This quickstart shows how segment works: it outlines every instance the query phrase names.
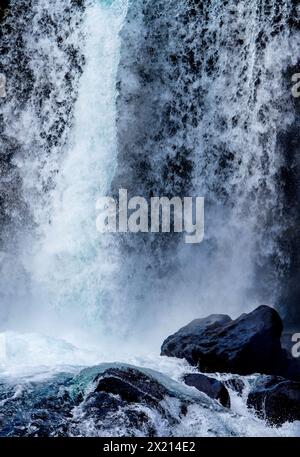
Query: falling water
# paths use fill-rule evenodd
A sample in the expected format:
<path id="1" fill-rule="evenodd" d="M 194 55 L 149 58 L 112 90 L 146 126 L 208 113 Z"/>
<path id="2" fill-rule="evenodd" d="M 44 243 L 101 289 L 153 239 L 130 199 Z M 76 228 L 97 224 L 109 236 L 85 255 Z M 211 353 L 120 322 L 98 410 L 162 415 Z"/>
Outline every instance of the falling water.
<path id="1" fill-rule="evenodd" d="M 88 396 L 96 374 L 112 365 L 90 367 L 79 373 L 81 367 L 117 359 L 161 371 L 151 373 L 177 394 L 160 402 L 164 416 L 136 402 L 134 411 L 150 418 L 152 435 L 251 436 L 299 436 L 299 422 L 273 429 L 246 407 L 247 397 L 253 377 L 244 378 L 242 395 L 230 390 L 232 409 L 225 411 L 215 402 L 204 400 L 202 394 L 183 384 L 182 374 L 196 370 L 182 360 L 159 357 L 158 347 L 166 336 L 190 319 L 219 311 L 235 315 L 262 303 L 276 304 L 289 259 L 281 244 L 284 231 L 296 221 L 285 219 L 285 183 L 281 180 L 286 170 L 287 149 L 282 139 L 296 127 L 296 115 L 287 76 L 297 64 L 299 6 L 296 1 L 254 0 L 213 0 L 209 2 L 194 0 L 11 0 L 1 24 L 1 72 L 7 77 L 6 97 L 0 100 L 1 185 L 0 214 L 0 367 L 1 421 L 6 424 L 0 434 L 27 436 L 46 433 L 71 435 L 142 434 L 140 429 L 127 424 L 123 407 L 111 411 L 98 422 L 84 412 L 90 410 Z M 206 200 L 206 234 L 203 244 L 187 247 L 179 236 L 99 234 L 96 229 L 96 202 L 99 196 L 114 194 L 124 186 L 132 196 L 204 196 Z M 192 400 L 184 414 L 176 395 L 186 395 Z M 63 403 L 73 389 L 77 390 L 78 405 Z M 58 415 L 56 395 L 63 401 Z M 48 416 L 53 404 L 56 414 Z M 144 355 L 154 348 L 156 355 Z"/>
<path id="2" fill-rule="evenodd" d="M 2 138 L 5 176 L 3 193 L 2 268 L 4 315 L 13 326 L 30 326 L 56 333 L 63 327 L 71 336 L 78 327 L 100 336 L 111 334 L 113 339 L 126 334 L 136 338 L 148 332 L 150 340 L 157 331 L 157 341 L 182 323 L 182 306 L 185 310 L 185 321 L 213 311 L 237 314 L 263 302 L 273 305 L 277 298 L 283 272 L 288 262 L 279 242 L 283 228 L 284 196 L 280 178 L 285 159 L 279 140 L 280 134 L 288 130 L 296 118 L 285 73 L 297 63 L 297 30 L 290 23 L 298 18 L 299 8 L 292 3 L 263 0 L 238 2 L 152 1 L 106 1 L 36 0 L 27 5 L 13 0 L 3 33 L 4 67 L 8 68 L 8 98 L 0 105 L 4 124 Z M 131 195 L 198 195 L 206 197 L 206 238 L 203 244 L 189 248 L 178 237 L 135 237 L 100 236 L 95 227 L 97 197 L 127 187 Z M 10 278 L 12 267 L 17 273 Z"/>
<path id="3" fill-rule="evenodd" d="M 206 200 L 206 239 L 201 245 L 188 248 L 181 241 L 176 249 L 161 244 L 161 238 L 125 241 L 124 253 L 129 247 L 136 251 L 135 271 L 148 301 L 149 319 L 159 318 L 165 328 L 181 325 L 183 307 L 186 320 L 220 311 L 235 315 L 263 303 L 274 305 L 278 299 L 289 260 L 282 248 L 281 236 L 292 223 L 286 219 L 283 175 L 286 165 L 287 148 L 279 140 L 295 123 L 295 110 L 287 75 L 298 62 L 299 31 L 296 27 L 300 7 L 290 2 L 261 1 L 226 1 L 198 2 L 190 0 L 180 2 L 144 1 L 133 4 L 122 32 L 123 42 L 118 77 L 120 86 L 118 131 L 119 157 L 113 188 L 127 187 L 132 195 L 203 195 Z M 141 39 L 136 41 L 137 32 Z"/>

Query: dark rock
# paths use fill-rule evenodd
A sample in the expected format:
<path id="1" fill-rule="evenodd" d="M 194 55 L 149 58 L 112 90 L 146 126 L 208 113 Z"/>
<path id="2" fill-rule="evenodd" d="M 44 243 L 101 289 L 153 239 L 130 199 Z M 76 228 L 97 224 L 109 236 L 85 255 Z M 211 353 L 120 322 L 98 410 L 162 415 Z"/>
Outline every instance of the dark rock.
<path id="1" fill-rule="evenodd" d="M 96 428 L 107 429 L 111 432 L 112 428 L 112 416 L 113 418 L 113 427 L 120 429 L 124 428 L 124 422 L 126 425 L 126 429 L 135 435 L 135 429 L 147 436 L 153 436 L 157 435 L 157 425 L 153 419 L 153 416 L 159 417 L 159 423 L 164 423 L 172 427 L 178 424 L 181 417 L 186 415 L 190 401 L 185 397 L 167 388 L 154 377 L 138 369 L 130 367 L 112 367 L 97 375 L 94 379 L 93 383 L 96 387 L 90 393 L 81 405 L 84 420 L 90 420 L 94 423 Z M 176 398 L 176 402 L 179 407 L 177 412 L 168 406 L 168 399 Z M 198 401 L 204 405 L 202 399 Z"/>
<path id="2" fill-rule="evenodd" d="M 233 376 L 233 377 L 224 381 L 224 385 L 229 388 L 233 390 L 239 394 L 240 395 L 242 395 L 245 385 L 242 379 L 236 376 Z"/>
<path id="3" fill-rule="evenodd" d="M 183 379 L 186 384 L 195 388 L 209 396 L 209 397 L 219 401 L 224 407 L 230 408 L 230 397 L 228 391 L 222 382 L 210 377 L 200 374 L 186 374 Z"/>
<path id="4" fill-rule="evenodd" d="M 281 425 L 286 422 L 292 422 L 300 419 L 300 383 L 284 379 L 284 378 L 273 376 L 263 376 L 258 379 L 252 389 L 248 397 L 247 403 L 248 407 L 254 408 L 262 419 L 267 420 L 270 424 L 277 425 Z"/>
<path id="5" fill-rule="evenodd" d="M 3 18 L 7 12 L 9 7 L 9 2 L 10 4 L 9 0 L 1 0 L 0 11 L 0 20 L 3 19 Z"/>
<path id="6" fill-rule="evenodd" d="M 173 335 L 169 336 L 164 342 L 161 349 L 161 355 L 172 357 L 185 358 L 190 364 L 195 365 L 198 363 L 199 359 L 198 357 L 200 344 L 206 334 L 210 333 L 212 334 L 224 325 L 231 322 L 230 316 L 225 315 L 211 315 L 208 317 L 194 320 L 189 324 L 181 329 Z"/>
<path id="7" fill-rule="evenodd" d="M 245 375 L 254 373 L 273 374 L 280 374 L 284 369 L 284 354 L 281 347 L 280 339 L 282 331 L 282 320 L 275 310 L 267 306 L 261 306 L 250 313 L 241 315 L 237 320 L 231 320 L 229 316 L 223 315 L 213 315 L 203 319 L 195 320 L 166 339 L 162 345 L 161 354 L 172 357 L 184 358 L 193 365 L 198 365 L 202 372 L 227 372 Z"/>
<path id="8" fill-rule="evenodd" d="M 120 396 L 122 400 L 130 403 L 134 402 L 139 403 L 145 402 L 145 403 L 158 405 L 161 400 L 169 393 L 167 389 L 159 383 L 153 378 L 151 378 L 140 371 L 132 368 L 126 370 L 122 370 L 117 368 L 112 368 L 107 370 L 104 374 L 100 374 L 96 379 L 97 386 L 95 390 L 97 392 L 105 392 Z"/>

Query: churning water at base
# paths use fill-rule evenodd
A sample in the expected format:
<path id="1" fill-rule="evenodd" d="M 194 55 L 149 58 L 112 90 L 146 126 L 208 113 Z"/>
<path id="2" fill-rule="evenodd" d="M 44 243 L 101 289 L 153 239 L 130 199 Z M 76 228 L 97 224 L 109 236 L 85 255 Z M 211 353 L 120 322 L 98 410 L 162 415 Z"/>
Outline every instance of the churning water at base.
<path id="1" fill-rule="evenodd" d="M 225 436 L 275 436 L 279 437 L 300 436 L 299 422 L 286 423 L 279 427 L 271 427 L 247 408 L 247 396 L 256 376 L 238 377 L 245 387 L 240 394 L 228 387 L 231 399 L 231 410 L 225 409 L 217 402 L 182 382 L 182 375 L 196 371 L 183 360 L 151 356 L 141 358 L 137 357 L 126 357 L 125 363 L 118 353 L 119 363 L 104 363 L 107 359 L 105 355 L 81 351 L 66 342 L 36 335 L 19 335 L 11 333 L 6 335 L 8 357 L 5 364 L 0 365 L 0 409 L 1 427 L 0 436 L 150 436 L 177 436 L 184 437 L 193 436 L 208 437 Z M 103 399 L 98 416 L 96 408 L 92 408 L 92 397 L 95 386 L 95 376 L 111 368 L 138 368 L 139 372 L 149 375 L 172 393 L 162 401 L 158 409 L 142 403 L 112 409 L 106 417 L 108 404 Z M 211 375 L 225 382 L 232 375 L 217 375 Z M 96 366 L 91 365 L 101 358 L 101 364 Z M 182 411 L 182 402 L 188 406 Z"/>
<path id="2" fill-rule="evenodd" d="M 290 25 L 292 16 L 296 18 L 300 10 L 284 1 L 281 7 L 270 1 L 245 2 L 238 6 L 235 1 L 207 5 L 186 1 L 170 3 L 141 1 L 128 3 L 124 0 L 76 2 L 72 0 L 46 2 L 38 0 L 27 6 L 12 1 L 11 12 L 4 23 L 3 46 L 5 67 L 10 69 L 7 100 L 2 101 L 5 200 L 3 208 L 2 267 L 3 320 L 13 327 L 72 335 L 85 330 L 99 338 L 147 335 L 160 338 L 183 323 L 181 311 L 184 306 L 187 319 L 225 310 L 235 315 L 262 303 L 275 304 L 283 272 L 288 262 L 279 242 L 284 228 L 284 196 L 280 178 L 285 158 L 278 138 L 293 122 L 295 115 L 284 75 L 296 62 L 297 34 Z M 101 236 L 96 230 L 96 200 L 117 187 L 126 187 L 133 195 L 203 195 L 206 199 L 206 240 L 191 250 L 179 240 L 137 237 L 128 242 L 116 236 Z"/>

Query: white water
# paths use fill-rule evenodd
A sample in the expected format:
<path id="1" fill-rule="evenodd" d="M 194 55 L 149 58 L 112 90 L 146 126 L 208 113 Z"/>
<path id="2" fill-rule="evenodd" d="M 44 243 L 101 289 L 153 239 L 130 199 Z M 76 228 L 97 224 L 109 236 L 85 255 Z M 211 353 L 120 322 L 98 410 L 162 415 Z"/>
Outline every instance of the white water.
<path id="1" fill-rule="evenodd" d="M 78 11 L 77 25 L 75 10 L 70 29 L 73 33 L 67 38 L 75 48 L 84 54 L 84 71 L 77 88 L 78 94 L 72 119 L 59 119 L 56 112 L 57 107 L 53 100 L 64 102 L 74 95 L 63 85 L 62 60 L 66 58 L 64 50 L 53 48 L 54 36 L 44 37 L 40 19 L 46 11 L 63 28 L 58 17 L 67 20 L 64 8 L 70 7 L 69 0 L 57 5 L 55 1 L 49 4 L 41 0 L 35 3 L 33 22 L 34 35 L 30 36 L 30 30 L 24 30 L 31 65 L 34 69 L 37 93 L 46 69 L 40 62 L 49 63 L 51 81 L 56 91 L 39 112 L 32 112 L 37 102 L 35 94 L 17 119 L 16 125 L 26 136 L 7 125 L 7 131 L 11 137 L 16 137 L 20 143 L 23 156 L 16 155 L 15 162 L 22 180 L 22 193 L 29 208 L 29 213 L 37 227 L 29 235 L 28 240 L 22 232 L 16 267 L 21 270 L 20 276 L 24 278 L 24 269 L 30 282 L 30 293 L 21 295 L 27 302 L 27 312 L 26 325 L 31 329 L 50 333 L 67 335 L 71 339 L 75 338 L 76 328 L 83 331 L 94 326 L 98 337 L 103 333 L 102 325 L 109 327 L 108 313 L 113 318 L 120 310 L 114 309 L 113 279 L 118 273 L 118 258 L 109 238 L 101 239 L 96 229 L 96 202 L 99 196 L 107 194 L 116 164 L 116 79 L 120 42 L 119 34 L 127 9 L 127 0 L 103 1 L 88 1 L 82 18 Z M 52 145 L 44 159 L 46 144 L 36 144 L 40 134 L 48 135 L 52 124 L 57 121 L 67 123 L 69 128 L 58 147 Z M 17 328 L 22 325 L 15 316 L 10 319 Z M 51 185 L 46 193 L 44 185 L 51 177 Z M 20 283 L 13 283 L 13 288 L 21 289 Z M 17 312 L 21 312 L 21 306 L 17 305 Z M 13 115 L 6 113 L 8 119 Z M 13 299 L 9 294 L 8 301 Z M 76 74 L 71 77 L 76 80 Z"/>
<path id="2" fill-rule="evenodd" d="M 43 314 L 46 306 L 55 307 L 55 311 L 65 319 L 77 321 L 77 327 L 87 325 L 90 329 L 96 320 L 98 334 L 102 333 L 101 322 L 105 322 L 107 313 L 113 314 L 110 309 L 113 305 L 113 279 L 118 273 L 118 261 L 110 239 L 100 237 L 95 224 L 96 216 L 95 203 L 99 196 L 108 194 L 116 162 L 116 95 L 115 78 L 119 57 L 119 33 L 126 10 L 127 0 L 116 0 L 111 6 L 103 2 L 89 2 L 84 17 L 82 26 L 84 31 L 85 45 L 85 69 L 80 82 L 79 93 L 75 108 L 73 131 L 70 135 L 69 143 L 52 196 L 51 224 L 44 224 L 41 228 L 42 235 L 35 248 L 35 254 L 32 266 L 32 276 L 36 282 L 35 300 L 38 301 L 42 286 L 44 302 L 42 306 Z"/>
<path id="3" fill-rule="evenodd" d="M 175 92 L 189 104 L 200 104 L 196 114 L 198 125 L 181 130 L 154 154 L 154 166 L 158 181 L 162 180 L 160 169 L 173 146 L 172 142 L 182 143 L 184 133 L 188 145 L 194 145 L 193 193 L 207 197 L 206 224 L 206 242 L 190 252 L 186 247 L 172 254 L 179 270 L 171 279 L 157 277 L 155 264 L 150 274 L 148 268 L 153 259 L 147 253 L 147 247 L 131 255 L 120 254 L 116 238 L 97 234 L 95 204 L 98 197 L 108 192 L 117 164 L 116 125 L 116 77 L 120 54 L 120 34 L 128 6 L 125 0 L 109 2 L 89 0 L 84 11 L 73 8 L 71 0 L 47 2 L 36 0 L 31 11 L 19 13 L 9 44 L 13 53 L 13 37 L 15 33 L 22 39 L 23 51 L 33 75 L 33 90 L 25 104 L 20 104 L 22 89 L 15 60 L 8 54 L 6 66 L 16 73 L 7 90 L 10 96 L 3 106 L 5 134 L 18 145 L 13 161 L 15 168 L 9 177 L 11 182 L 20 179 L 20 204 L 11 210 L 12 221 L 1 263 L 4 315 L 12 329 L 41 331 L 77 342 L 103 338 L 109 347 L 125 334 L 143 335 L 146 345 L 158 346 L 167 333 L 182 325 L 182 305 L 185 310 L 185 321 L 212 312 L 226 312 L 234 315 L 253 308 L 264 300 L 256 289 L 255 266 L 274 255 L 280 265 L 286 263 L 275 240 L 282 229 L 282 203 L 276 176 L 281 158 L 276 146 L 278 130 L 283 130 L 294 121 L 283 82 L 283 72 L 297 60 L 297 40 L 287 27 L 290 6 L 285 1 L 280 7 L 271 2 L 247 2 L 237 7 L 232 0 L 226 8 L 214 1 L 187 30 L 186 40 L 193 38 L 191 47 L 195 55 L 203 53 L 202 69 L 189 84 L 192 92 L 185 94 L 185 83 L 174 79 Z M 176 20 L 169 24 L 171 36 L 168 52 L 177 52 L 183 59 L 185 47 L 177 38 L 186 4 L 176 6 Z M 224 149 L 235 157 L 223 172 L 216 165 L 216 152 Z M 274 304 L 278 283 L 272 277 L 266 304 Z M 266 34 L 266 47 L 263 51 L 255 46 L 261 30 Z M 137 22 L 130 27 L 131 40 L 138 40 L 141 24 Z M 273 34 L 273 21 L 280 13 L 281 32 Z M 205 70 L 211 57 L 218 60 L 212 75 Z M 84 56 L 84 63 L 77 59 L 77 66 L 70 58 L 70 50 Z M 207 31 L 200 45 L 194 40 L 206 26 Z M 201 87 L 202 99 L 195 98 L 194 89 Z M 233 46 L 233 36 L 244 44 L 237 48 Z M 129 134 L 135 126 L 129 112 Z M 135 81 L 126 73 L 129 86 Z M 171 71 L 164 60 L 162 70 Z M 17 273 L 10 278 L 12 268 Z M 57 34 L 63 41 L 59 46 Z M 9 203 L 14 206 L 12 194 Z M 233 112 L 237 120 L 234 126 Z M 63 133 L 57 133 L 63 125 Z"/>
<path id="4" fill-rule="evenodd" d="M 27 206 L 24 212 L 17 208 L 15 218 L 21 227 L 7 245 L 7 250 L 2 255 L 1 282 L 4 297 L 2 303 L 9 315 L 7 322 L 3 319 L 2 326 L 16 331 L 5 332 L 5 355 L 2 360 L 1 375 L 8 377 L 48 376 L 71 364 L 76 371 L 79 366 L 114 360 L 123 361 L 158 370 L 179 381 L 182 373 L 192 369 L 183 362 L 146 354 L 149 338 L 122 341 L 122 336 L 136 325 L 131 311 L 139 300 L 139 293 L 133 304 L 123 300 L 121 276 L 123 261 L 112 237 L 100 238 L 95 225 L 96 217 L 95 204 L 98 197 L 108 192 L 116 165 L 116 78 L 120 49 L 120 31 L 127 9 L 127 0 L 110 2 L 89 0 L 84 13 L 69 14 L 67 10 L 72 4 L 67 0 L 50 2 L 37 0 L 30 16 L 22 15 L 17 27 L 24 40 L 24 49 L 34 76 L 34 90 L 29 100 L 23 106 L 12 93 L 2 110 L 7 120 L 5 130 L 8 137 L 17 139 L 17 152 L 14 162 L 21 184 L 21 194 Z M 242 300 L 251 283 L 253 272 L 253 253 L 257 240 L 252 236 L 257 227 L 256 216 L 260 209 L 256 204 L 250 205 L 245 234 L 239 237 L 244 208 L 262 175 L 251 175 L 251 169 L 262 157 L 264 150 L 257 140 L 257 133 L 268 125 L 256 122 L 261 105 L 253 104 L 249 114 L 249 97 L 253 91 L 253 35 L 257 22 L 252 3 L 247 2 L 244 37 L 248 37 L 248 83 L 242 96 L 231 105 L 238 82 L 230 79 L 239 65 L 241 56 L 221 48 L 222 35 L 214 45 L 222 50 L 220 66 L 227 71 L 225 80 L 222 71 L 212 80 L 203 78 L 202 85 L 208 90 L 207 109 L 197 134 L 198 148 L 196 186 L 199 192 L 208 192 L 216 200 L 215 187 L 214 161 L 202 139 L 205 132 L 214 138 L 215 127 L 210 120 L 222 115 L 228 120 L 232 111 L 239 112 L 240 124 L 229 132 L 218 132 L 214 148 L 224 142 L 234 150 L 239 166 L 229 181 L 222 182 L 239 196 L 239 205 L 231 217 L 229 229 L 220 230 L 223 214 L 216 220 L 211 239 L 216 233 L 222 248 L 217 251 L 217 263 L 205 264 L 206 271 L 201 270 L 203 290 L 193 286 L 199 280 L 199 271 L 189 256 L 179 291 L 173 286 L 172 307 L 161 316 L 159 328 L 149 328 L 149 333 L 167 336 L 170 324 L 175 329 L 197 313 L 246 308 Z M 263 85 L 259 94 L 262 105 L 282 95 L 282 87 L 277 86 L 281 73 L 296 54 L 296 43 L 283 37 L 272 40 L 265 55 Z M 279 429 L 270 428 L 245 408 L 245 401 L 235 397 L 233 409 L 239 416 L 221 412 L 216 423 L 222 422 L 234 433 L 244 435 L 296 435 L 299 430 L 298 424 L 285 425 Z M 195 406 L 173 433 L 180 435 L 218 435 L 214 420 L 215 411 L 203 418 L 202 410 Z M 268 139 L 268 153 L 271 160 L 267 182 L 270 187 L 270 206 L 274 205 L 274 176 L 278 165 L 273 157 L 276 128 L 280 122 L 276 108 L 272 110 L 271 135 Z M 44 30 L 42 19 L 45 12 L 61 30 L 66 20 L 68 25 L 63 48 L 55 44 L 57 31 L 53 25 Z M 84 54 L 83 74 L 68 61 L 68 45 Z M 157 321 L 158 305 L 152 310 L 141 310 L 139 316 L 146 316 L 142 329 Z M 210 11 L 212 28 L 221 14 L 216 1 Z M 42 89 L 45 78 L 52 87 L 51 95 L 39 106 L 44 94 Z M 46 140 L 61 123 L 68 127 L 50 142 Z M 241 126 L 247 120 L 252 124 L 251 134 L 244 131 Z M 61 107 L 65 101 L 75 109 L 71 115 Z M 71 73 L 71 87 L 64 82 L 68 69 Z M 135 269 L 124 275 L 134 282 Z M 150 342 L 157 350 L 162 339 Z M 274 82 L 268 80 L 267 72 L 275 74 Z M 278 49 L 287 56 L 276 59 Z M 286 125 L 293 121 L 287 112 Z M 229 35 L 230 27 L 222 32 Z M 203 162 L 207 165 L 203 176 Z"/>
<path id="5" fill-rule="evenodd" d="M 9 382 L 17 386 L 13 397 L 18 397 L 27 387 L 28 383 L 33 382 L 38 383 L 50 380 L 57 374 L 63 372 L 77 374 L 85 367 L 96 365 L 101 361 L 101 367 L 94 372 L 112 367 L 112 360 L 118 360 L 117 366 L 128 363 L 143 370 L 151 375 L 168 388 L 195 399 L 195 404 L 190 404 L 186 415 L 180 416 L 178 400 L 170 398 L 165 399 L 162 406 L 174 416 L 179 418 L 179 423 L 172 426 L 162 419 L 160 415 L 142 405 L 136 405 L 137 409 L 144 410 L 154 422 L 157 436 L 212 436 L 276 436 L 281 437 L 300 436 L 300 422 L 286 423 L 279 427 L 268 426 L 264 421 L 256 417 L 255 413 L 247 408 L 246 403 L 251 382 L 255 380 L 255 376 L 241 377 L 246 386 L 241 397 L 234 390 L 229 389 L 231 400 L 231 410 L 225 410 L 194 388 L 186 385 L 182 382 L 182 377 L 185 373 L 197 371 L 183 360 L 173 359 L 151 355 L 140 357 L 127 356 L 123 357 L 118 353 L 115 359 L 100 352 L 82 351 L 62 340 L 58 340 L 36 334 L 21 334 L 8 333 L 0 335 L 0 342 L 5 344 L 6 359 L 0 361 L 0 382 Z M 141 429 L 128 429 L 125 422 L 121 428 L 118 422 L 111 421 L 108 433 L 104 424 L 99 426 L 89 419 L 85 419 L 84 414 L 80 420 L 80 436 L 126 436 L 130 433 L 134 436 L 144 436 Z M 211 376 L 224 381 L 232 375 L 220 375 L 212 374 Z M 74 417 L 81 417 L 81 411 L 80 406 L 73 411 Z M 206 408 L 196 403 L 201 397 L 204 404 L 208 403 L 210 407 Z"/>

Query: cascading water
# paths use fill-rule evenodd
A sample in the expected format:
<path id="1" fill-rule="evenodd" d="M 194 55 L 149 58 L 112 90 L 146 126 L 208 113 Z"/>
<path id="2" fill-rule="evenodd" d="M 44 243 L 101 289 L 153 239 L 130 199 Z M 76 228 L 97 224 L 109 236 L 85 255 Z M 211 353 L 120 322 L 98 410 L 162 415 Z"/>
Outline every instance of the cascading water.
<path id="1" fill-rule="evenodd" d="M 291 84 L 286 75 L 297 65 L 299 34 L 296 24 L 299 17 L 299 6 L 292 2 L 256 1 L 199 2 L 190 0 L 181 2 L 145 1 L 133 4 L 122 33 L 123 41 L 119 71 L 120 96 L 118 102 L 119 119 L 118 124 L 119 158 L 113 188 L 127 187 L 132 195 L 203 195 L 206 199 L 206 240 L 201 245 L 188 248 L 182 242 L 168 250 L 169 237 L 161 248 L 161 238 L 125 241 L 125 253 L 129 245 L 137 254 L 134 262 L 139 281 L 146 288 L 149 299 L 149 319 L 155 301 L 166 303 L 166 313 L 159 304 L 159 318 L 167 327 L 171 321 L 175 329 L 182 321 L 181 311 L 184 302 L 185 315 L 193 319 L 196 315 L 224 311 L 235 314 L 251 308 L 259 303 L 275 304 L 279 300 L 285 272 L 288 268 L 289 258 L 282 248 L 282 234 L 293 224 L 284 210 L 286 184 L 282 178 L 286 165 L 288 152 L 279 140 L 295 123 L 295 109 L 291 94 Z M 152 271 L 156 283 L 147 288 Z M 140 31 L 141 39 L 136 43 L 136 30 Z"/>
<path id="2" fill-rule="evenodd" d="M 13 260 L 21 261 L 23 275 L 30 278 L 30 301 L 31 315 L 29 320 L 41 330 L 44 321 L 49 333 L 49 319 L 54 320 L 56 328 L 63 312 L 69 322 L 68 327 L 73 327 L 75 317 L 86 319 L 87 325 L 96 317 L 99 327 L 105 320 L 105 297 L 111 279 L 110 270 L 114 265 L 112 252 L 108 255 L 103 242 L 99 238 L 95 224 L 96 217 L 95 204 L 98 196 L 107 194 L 114 171 L 116 156 L 115 131 L 115 76 L 118 62 L 119 32 L 123 18 L 126 13 L 126 1 L 104 2 L 86 2 L 84 13 L 82 8 L 69 1 L 49 4 L 42 1 L 34 3 L 30 13 L 20 12 L 17 5 L 11 16 L 21 14 L 19 26 L 23 33 L 20 39 L 24 45 L 25 62 L 31 71 L 30 77 L 33 82 L 29 101 L 17 108 L 19 92 L 4 105 L 5 135 L 19 141 L 17 152 L 12 159 L 13 172 L 9 177 L 13 181 L 17 172 L 21 183 L 22 208 L 26 204 L 25 215 L 18 215 L 23 229 L 20 233 L 18 252 Z M 23 26 L 23 20 L 32 21 L 28 28 L 35 30 L 32 37 Z M 8 110 L 18 111 L 13 129 L 10 121 L 15 118 Z M 30 223 L 31 231 L 27 241 L 24 233 Z M 84 72 L 78 85 L 84 56 Z M 67 29 L 61 25 L 60 21 L 70 22 Z M 78 90 L 78 97 L 73 110 L 74 96 Z M 82 55 L 74 64 L 70 58 Z M 71 64 L 62 69 L 64 60 Z"/>
<path id="3" fill-rule="evenodd" d="M 18 290 L 16 313 L 31 308 L 36 325 L 49 327 L 49 320 L 67 321 L 72 334 L 76 320 L 79 327 L 93 327 L 99 336 L 108 331 L 116 334 L 142 332 L 160 316 L 159 337 L 181 324 L 181 306 L 184 301 L 187 315 L 191 318 L 210 310 L 237 313 L 264 301 L 273 304 L 276 299 L 280 276 L 286 260 L 280 251 L 278 240 L 282 229 L 283 199 L 279 176 L 284 160 L 278 141 L 278 134 L 294 122 L 294 113 L 290 95 L 285 85 L 284 72 L 297 61 L 297 34 L 286 26 L 296 7 L 284 2 L 280 7 L 269 1 L 237 4 L 179 2 L 173 4 L 138 2 L 131 4 L 122 34 L 122 53 L 118 73 L 119 84 L 118 112 L 116 81 L 119 58 L 120 32 L 127 10 L 127 2 L 87 2 L 85 7 L 70 1 L 48 6 L 42 1 L 33 3 L 31 9 L 12 3 L 12 18 L 19 17 L 14 28 L 9 17 L 6 22 L 7 33 L 5 37 L 6 65 L 13 73 L 8 89 L 10 96 L 2 107 L 4 126 L 3 144 L 8 162 L 6 200 L 16 207 L 7 209 L 3 259 L 9 267 L 3 275 L 5 283 L 12 263 L 17 264 L 19 283 L 2 289 L 9 291 L 7 302 L 14 302 L 13 291 Z M 176 240 L 169 246 L 166 237 L 134 237 L 130 245 L 113 237 L 101 237 L 95 228 L 97 198 L 110 192 L 113 179 L 112 191 L 125 186 L 132 195 L 203 195 L 206 199 L 206 241 L 192 250 Z M 17 64 L 17 51 L 10 52 L 17 33 L 22 51 L 21 68 Z M 174 13 L 174 19 L 170 21 L 170 7 Z M 63 17 L 67 27 L 60 26 Z"/>
<path id="4" fill-rule="evenodd" d="M 83 319 L 89 327 L 96 318 L 96 332 L 101 334 L 103 330 L 101 323 L 108 324 L 106 313 L 113 312 L 113 296 L 109 293 L 113 288 L 113 277 L 118 275 L 118 265 L 115 258 L 111 240 L 101 239 L 95 225 L 96 216 L 95 203 L 100 195 L 107 195 L 114 172 L 116 161 L 115 103 L 116 97 L 115 76 L 117 69 L 119 49 L 119 32 L 126 10 L 126 0 L 114 1 L 111 6 L 105 2 L 91 2 L 87 4 L 83 20 L 85 47 L 85 69 L 80 82 L 79 93 L 74 112 L 74 125 L 52 196 L 52 205 L 51 224 L 45 223 L 42 229 L 44 233 L 36 247 L 33 270 L 34 278 L 37 282 L 36 301 L 41 292 L 41 282 L 45 288 L 45 307 L 49 302 L 59 312 L 65 313 L 65 317 L 72 320 L 76 315 L 84 327 Z"/>
<path id="5" fill-rule="evenodd" d="M 50 219 L 51 191 L 63 157 L 68 135 L 72 121 L 73 106 L 76 99 L 78 79 L 81 73 L 83 58 L 80 48 L 81 20 L 82 12 L 78 3 L 71 1 L 54 1 L 50 3 L 42 0 L 33 2 L 12 1 L 1 26 L 1 71 L 6 75 L 7 85 L 7 97 L 1 100 L 1 168 L 2 175 L 1 186 L 2 195 L 1 208 L 1 287 L 4 318 L 10 319 L 10 323 L 14 328 L 25 321 L 31 305 L 30 276 L 29 271 L 35 242 L 43 227 Z"/>
<path id="6" fill-rule="evenodd" d="M 191 319 L 215 312 L 225 312 L 234 315 L 264 302 L 275 304 L 289 259 L 280 243 L 285 223 L 293 225 L 294 220 L 284 221 L 285 185 L 281 182 L 286 156 L 280 137 L 295 125 L 295 111 L 286 76 L 297 64 L 299 6 L 296 1 L 251 0 L 239 1 L 155 0 L 11 0 L 1 27 L 2 72 L 7 78 L 7 97 L 0 100 L 1 127 L 1 231 L 0 282 L 1 290 L 0 345 L 5 342 L 7 359 L 0 359 L 0 420 L 10 418 L 3 435 L 33 436 L 44 431 L 34 416 L 41 403 L 49 407 L 48 433 L 77 435 L 134 434 L 142 433 L 126 421 L 126 407 L 116 408 L 108 421 L 96 422 L 85 413 L 95 374 L 103 368 L 90 368 L 78 375 L 79 366 L 116 359 L 161 371 L 153 375 L 175 393 L 154 412 L 143 405 L 134 405 L 129 417 L 151 417 L 153 435 L 299 435 L 299 424 L 287 424 L 275 430 L 246 408 L 247 386 L 242 396 L 231 391 L 233 413 L 205 400 L 182 382 L 182 374 L 196 370 L 183 361 L 144 355 L 150 350 L 157 349 L 166 335 Z M 191 247 L 185 245 L 180 236 L 99 234 L 96 229 L 96 201 L 101 196 L 117 193 L 120 188 L 127 188 L 130 195 L 154 196 L 198 195 L 206 198 L 206 234 L 204 243 Z M 62 400 L 60 417 L 52 416 L 50 399 L 58 397 L 67 385 L 67 394 Z M 18 410 L 33 412 L 32 420 L 21 427 L 13 418 Z M 179 408 L 182 397 L 190 402 L 185 415 Z M 84 395 L 72 403 L 81 388 Z M 252 379 L 244 379 L 246 387 Z M 67 397 L 74 390 L 73 400 Z"/>

